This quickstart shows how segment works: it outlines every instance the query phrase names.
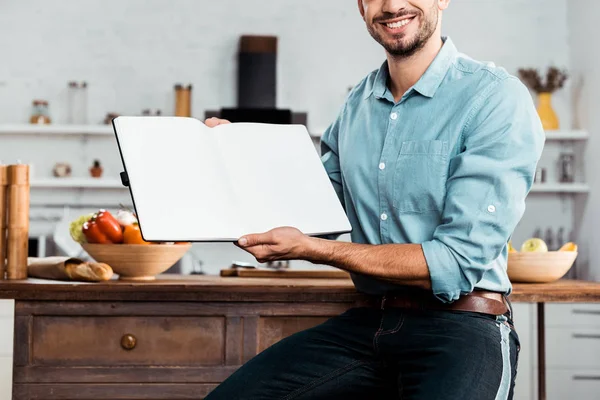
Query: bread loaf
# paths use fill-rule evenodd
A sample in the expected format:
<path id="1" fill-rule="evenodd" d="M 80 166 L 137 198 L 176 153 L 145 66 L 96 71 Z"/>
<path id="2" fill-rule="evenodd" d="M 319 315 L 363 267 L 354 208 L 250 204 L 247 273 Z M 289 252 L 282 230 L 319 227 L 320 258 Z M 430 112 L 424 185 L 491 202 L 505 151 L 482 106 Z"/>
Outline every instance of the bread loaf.
<path id="1" fill-rule="evenodd" d="M 105 281 L 110 279 L 113 274 L 113 270 L 108 264 L 91 262 L 81 263 L 71 262 L 70 260 L 65 263 L 65 270 L 70 279 L 76 281 L 80 280 L 83 281 Z"/>
<path id="2" fill-rule="evenodd" d="M 107 264 L 91 262 L 86 262 L 77 258 L 59 257 L 48 257 L 44 258 L 28 258 L 28 276 L 37 278 L 46 279 L 94 282 L 109 280 L 113 274 L 112 268 Z"/>

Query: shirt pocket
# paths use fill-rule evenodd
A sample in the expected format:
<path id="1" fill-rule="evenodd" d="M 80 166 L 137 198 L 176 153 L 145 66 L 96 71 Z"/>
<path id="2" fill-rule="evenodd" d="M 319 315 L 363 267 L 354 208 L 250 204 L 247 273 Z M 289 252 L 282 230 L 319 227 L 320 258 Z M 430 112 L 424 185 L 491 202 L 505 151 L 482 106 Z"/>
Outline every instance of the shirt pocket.
<path id="1" fill-rule="evenodd" d="M 400 213 L 421 213 L 435 211 L 441 211 L 444 203 L 448 164 L 448 142 L 437 140 L 404 141 L 401 146 L 396 163 L 393 180 L 393 207 Z"/>

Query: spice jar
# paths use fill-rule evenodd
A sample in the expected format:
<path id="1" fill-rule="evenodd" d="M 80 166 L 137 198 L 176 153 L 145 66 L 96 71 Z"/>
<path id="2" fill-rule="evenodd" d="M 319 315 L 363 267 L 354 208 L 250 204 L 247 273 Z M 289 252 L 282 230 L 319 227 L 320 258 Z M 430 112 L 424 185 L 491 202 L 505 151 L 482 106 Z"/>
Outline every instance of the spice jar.
<path id="1" fill-rule="evenodd" d="M 68 123 L 73 124 L 79 124 L 83 125 L 88 123 L 87 116 L 87 82 L 80 82 L 72 81 L 68 83 Z"/>
<path id="2" fill-rule="evenodd" d="M 34 100 L 33 103 L 32 113 L 30 119 L 30 124 L 51 124 L 51 119 L 49 113 L 48 102 L 45 100 Z"/>

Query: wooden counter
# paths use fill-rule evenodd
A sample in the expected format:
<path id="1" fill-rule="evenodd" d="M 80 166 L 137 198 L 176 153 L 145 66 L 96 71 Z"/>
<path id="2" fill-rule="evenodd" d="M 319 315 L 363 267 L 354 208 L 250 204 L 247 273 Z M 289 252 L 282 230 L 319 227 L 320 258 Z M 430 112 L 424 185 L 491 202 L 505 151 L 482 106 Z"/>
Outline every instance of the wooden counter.
<path id="1" fill-rule="evenodd" d="M 349 279 L 281 279 L 162 276 L 156 282 L 128 283 L 116 281 L 95 284 L 61 283 L 38 280 L 16 281 L 0 281 L 0 298 L 15 299 L 15 336 L 13 399 L 156 399 L 200 399 L 247 360 L 277 341 L 296 332 L 313 326 L 350 308 L 359 297 Z M 512 302 L 577 302 L 600 301 L 600 284 L 570 281 L 545 285 L 515 285 Z"/>

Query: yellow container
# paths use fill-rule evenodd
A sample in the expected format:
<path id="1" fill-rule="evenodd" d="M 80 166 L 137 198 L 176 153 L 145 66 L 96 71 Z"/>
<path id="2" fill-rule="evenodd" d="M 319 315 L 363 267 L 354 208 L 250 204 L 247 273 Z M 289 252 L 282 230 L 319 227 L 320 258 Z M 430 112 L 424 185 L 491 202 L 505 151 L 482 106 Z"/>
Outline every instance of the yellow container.
<path id="1" fill-rule="evenodd" d="M 538 96 L 538 104 L 537 111 L 542 123 L 544 130 L 559 130 L 559 121 L 557 115 L 554 110 L 552 106 L 552 93 L 540 93 Z"/>

